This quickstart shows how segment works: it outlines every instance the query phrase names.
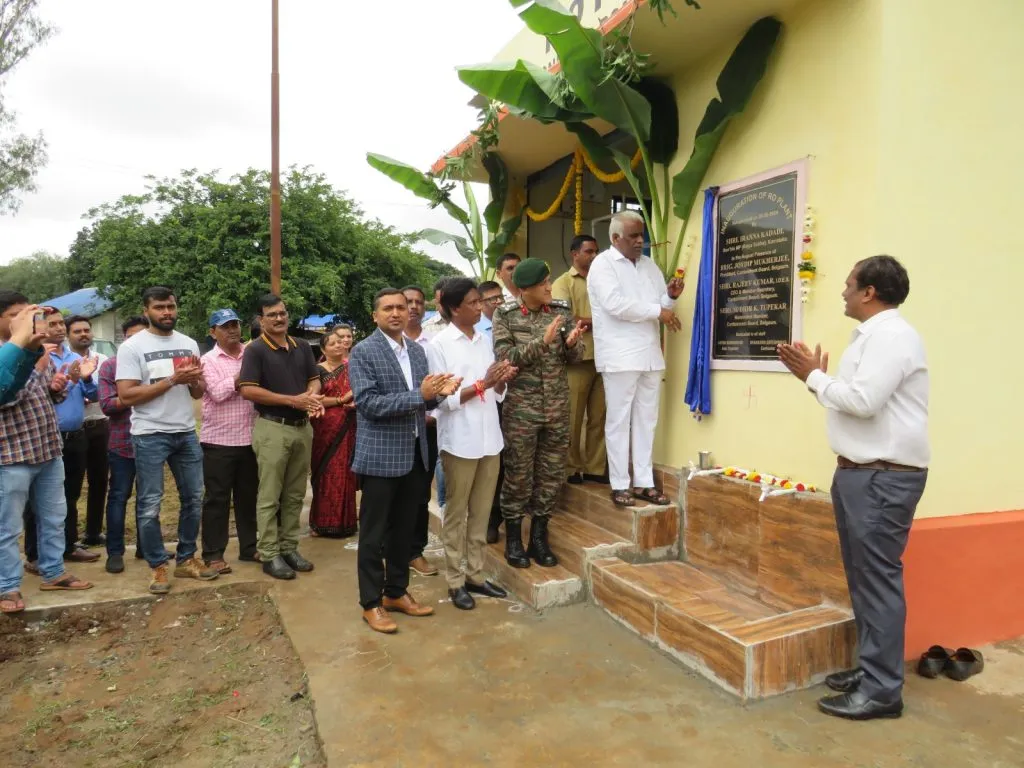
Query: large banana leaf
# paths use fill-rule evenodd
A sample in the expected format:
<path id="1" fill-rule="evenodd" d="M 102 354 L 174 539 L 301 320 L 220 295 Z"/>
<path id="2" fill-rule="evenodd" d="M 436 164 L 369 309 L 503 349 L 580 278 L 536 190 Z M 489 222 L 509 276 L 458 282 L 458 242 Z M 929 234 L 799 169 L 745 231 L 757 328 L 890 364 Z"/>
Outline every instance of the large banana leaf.
<path id="1" fill-rule="evenodd" d="M 673 208 L 676 217 L 686 220 L 690 217 L 692 208 L 714 154 L 730 121 L 745 109 L 757 85 L 763 77 L 771 54 L 781 30 L 781 22 L 772 17 L 765 17 L 754 23 L 737 46 L 717 80 L 719 97 L 711 101 L 697 130 L 693 150 L 689 159 L 682 171 L 674 177 L 672 184 Z"/>
<path id="2" fill-rule="evenodd" d="M 512 241 L 521 224 L 523 216 L 523 210 L 521 209 L 518 214 L 503 221 L 498 231 L 486 249 L 487 260 L 489 265 L 493 267 L 496 262 L 497 258 L 505 252 Z"/>
<path id="3" fill-rule="evenodd" d="M 555 50 L 563 73 L 573 90 L 588 110 L 645 143 L 650 138 L 651 108 L 647 100 L 635 90 L 613 78 L 607 78 L 602 65 L 602 35 L 598 30 L 584 27 L 573 13 L 568 12 L 557 0 L 509 0 L 529 29 L 547 39 Z"/>
<path id="4" fill-rule="evenodd" d="M 651 122 L 650 139 L 647 145 L 649 156 L 652 163 L 666 165 L 672 161 L 678 148 L 679 136 L 679 123 L 677 99 L 674 90 L 664 82 L 650 77 L 645 77 L 633 86 L 651 104 Z"/>
<path id="5" fill-rule="evenodd" d="M 508 196 L 508 172 L 506 164 L 496 151 L 491 151 L 484 154 L 482 164 L 488 174 L 489 194 L 490 200 L 483 213 L 484 219 L 488 233 L 493 235 L 498 232 Z"/>
<path id="6" fill-rule="evenodd" d="M 471 88 L 489 99 L 501 102 L 514 109 L 515 113 L 547 122 L 591 119 L 592 115 L 577 98 L 570 103 L 562 103 L 556 78 L 551 73 L 531 63 L 520 60 L 513 63 L 502 62 L 457 68 L 459 79 Z"/>
<path id="7" fill-rule="evenodd" d="M 449 214 L 463 225 L 469 225 L 469 216 L 466 211 L 451 201 L 432 177 L 407 164 L 376 153 L 367 153 L 367 160 L 370 165 L 418 196 L 429 201 L 435 205 L 442 205 Z"/>
<path id="8" fill-rule="evenodd" d="M 467 260 L 474 262 L 479 258 L 479 254 L 473 248 L 465 237 L 430 228 L 422 230 L 415 234 L 417 238 L 431 243 L 437 245 L 442 245 L 448 243 L 454 244 L 459 253 Z"/>
<path id="9" fill-rule="evenodd" d="M 470 216 L 469 233 L 473 239 L 471 244 L 476 252 L 482 251 L 484 242 L 483 233 L 483 223 L 481 217 L 480 211 L 475 194 L 469 182 L 464 181 L 463 186 L 464 194 L 468 203 Z"/>

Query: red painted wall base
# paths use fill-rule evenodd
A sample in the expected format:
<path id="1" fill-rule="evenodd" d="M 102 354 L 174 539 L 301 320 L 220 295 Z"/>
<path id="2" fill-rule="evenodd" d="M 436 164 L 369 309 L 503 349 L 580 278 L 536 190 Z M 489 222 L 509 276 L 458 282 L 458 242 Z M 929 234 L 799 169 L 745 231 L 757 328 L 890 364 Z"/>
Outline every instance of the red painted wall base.
<path id="1" fill-rule="evenodd" d="M 904 573 L 908 607 L 906 646 L 907 658 L 916 658 L 931 645 L 938 644 L 948 647 L 976 646 L 1024 636 L 1024 510 L 920 519 L 913 524 L 904 560 Z"/>

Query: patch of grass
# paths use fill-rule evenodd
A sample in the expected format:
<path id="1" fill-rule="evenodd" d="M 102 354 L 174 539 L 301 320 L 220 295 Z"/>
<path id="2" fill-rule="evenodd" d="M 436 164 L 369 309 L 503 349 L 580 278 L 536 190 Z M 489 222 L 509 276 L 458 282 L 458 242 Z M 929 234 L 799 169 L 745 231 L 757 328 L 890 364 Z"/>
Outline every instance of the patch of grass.
<path id="1" fill-rule="evenodd" d="M 234 738 L 233 734 L 229 731 L 223 730 L 217 730 L 211 739 L 211 745 L 217 747 L 223 747 L 228 746 L 233 742 Z"/>
<path id="2" fill-rule="evenodd" d="M 47 726 L 52 720 L 55 715 L 67 707 L 66 703 L 51 701 L 38 703 L 32 716 L 23 729 L 24 734 L 33 736 L 40 730 Z"/>

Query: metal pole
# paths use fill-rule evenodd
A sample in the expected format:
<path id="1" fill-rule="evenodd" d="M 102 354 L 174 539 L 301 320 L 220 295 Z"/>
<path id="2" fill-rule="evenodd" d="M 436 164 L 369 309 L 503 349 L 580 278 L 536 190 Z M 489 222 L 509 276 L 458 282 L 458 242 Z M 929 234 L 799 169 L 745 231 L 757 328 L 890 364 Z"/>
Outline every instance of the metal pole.
<path id="1" fill-rule="evenodd" d="M 279 32 L 279 0 L 272 0 L 272 63 L 271 86 L 271 140 L 272 141 L 270 219 L 271 253 L 271 292 L 280 296 L 281 288 L 281 198 L 280 175 L 280 127 L 279 50 L 278 40 Z"/>

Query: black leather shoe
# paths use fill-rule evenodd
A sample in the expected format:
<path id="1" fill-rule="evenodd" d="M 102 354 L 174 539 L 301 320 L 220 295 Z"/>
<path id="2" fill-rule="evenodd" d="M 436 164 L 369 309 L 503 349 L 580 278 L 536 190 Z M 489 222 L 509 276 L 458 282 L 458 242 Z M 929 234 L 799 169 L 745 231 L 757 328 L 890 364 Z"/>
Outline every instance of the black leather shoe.
<path id="1" fill-rule="evenodd" d="M 891 704 L 886 704 L 872 700 L 858 691 L 822 698 L 818 703 L 819 710 L 826 714 L 842 718 L 854 720 L 868 720 L 882 718 L 897 718 L 901 716 L 903 708 L 902 698 Z"/>
<path id="2" fill-rule="evenodd" d="M 481 586 L 467 581 L 465 584 L 465 588 L 468 592 L 501 599 L 507 598 L 508 594 L 505 590 L 489 581 L 485 581 Z"/>
<path id="3" fill-rule="evenodd" d="M 241 554 L 238 556 L 238 560 L 244 562 L 250 562 L 259 563 L 260 559 L 258 554 L 251 554 L 253 555 L 245 554 Z"/>
<path id="4" fill-rule="evenodd" d="M 106 536 L 101 533 L 94 537 L 84 537 L 81 543 L 87 547 L 102 546 L 106 544 Z"/>
<path id="5" fill-rule="evenodd" d="M 584 481 L 600 484 L 607 485 L 610 483 L 609 476 L 606 474 L 600 475 L 584 474 L 583 477 Z"/>
<path id="6" fill-rule="evenodd" d="M 506 533 L 505 546 L 505 557 L 506 561 L 510 566 L 518 568 L 526 568 L 530 567 L 530 560 L 523 546 L 522 539 L 522 519 L 517 520 L 505 520 Z"/>
<path id="7" fill-rule="evenodd" d="M 109 555 L 105 564 L 105 569 L 108 573 L 115 574 L 120 573 L 124 571 L 124 565 L 123 556 L 119 555 Z"/>
<path id="8" fill-rule="evenodd" d="M 292 552 L 284 553 L 280 556 L 284 561 L 289 566 L 296 571 L 301 572 L 310 572 L 314 570 L 314 565 L 303 557 L 296 551 Z"/>
<path id="9" fill-rule="evenodd" d="M 863 669 L 859 667 L 828 675 L 825 679 L 826 686 L 832 690 L 841 693 L 847 693 L 856 690 L 859 686 L 864 674 Z"/>
<path id="10" fill-rule="evenodd" d="M 540 567 L 555 567 L 558 563 L 557 558 L 551 550 L 548 541 L 548 516 L 533 516 L 531 523 L 530 539 L 527 551 L 527 555 L 535 561 Z"/>
<path id="11" fill-rule="evenodd" d="M 263 563 L 263 572 L 277 579 L 288 580 L 296 579 L 296 574 L 286 561 L 283 556 L 279 555 L 274 557 L 271 561 Z"/>
<path id="12" fill-rule="evenodd" d="M 917 668 L 917 672 L 922 676 L 932 679 L 937 678 L 945 669 L 951 657 L 952 651 L 943 647 L 938 645 L 934 645 L 927 650 L 920 658 Z"/>
<path id="13" fill-rule="evenodd" d="M 946 676 L 957 681 L 963 681 L 981 672 L 985 666 L 982 654 L 978 651 L 966 648 L 959 648 L 950 658 L 944 669 Z"/>
<path id="14" fill-rule="evenodd" d="M 583 476 L 579 473 L 574 473 L 567 478 L 567 483 L 575 485 L 583 484 Z"/>
<path id="15" fill-rule="evenodd" d="M 489 544 L 493 544 L 498 542 L 499 538 L 499 529 L 496 527 L 488 527 L 486 534 L 486 542 Z"/>
<path id="16" fill-rule="evenodd" d="M 471 610 L 475 608 L 475 602 L 472 596 L 470 595 L 465 586 L 455 590 L 451 589 L 448 590 L 449 597 L 456 608 L 463 610 Z"/>

